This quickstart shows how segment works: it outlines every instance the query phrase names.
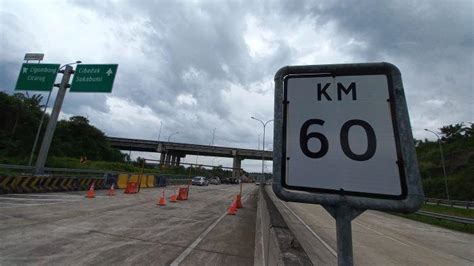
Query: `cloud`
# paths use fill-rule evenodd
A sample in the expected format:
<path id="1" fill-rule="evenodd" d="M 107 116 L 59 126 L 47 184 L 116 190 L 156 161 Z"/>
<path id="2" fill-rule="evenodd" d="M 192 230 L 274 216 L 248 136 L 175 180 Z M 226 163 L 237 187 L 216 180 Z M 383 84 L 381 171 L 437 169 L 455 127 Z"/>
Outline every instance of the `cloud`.
<path id="1" fill-rule="evenodd" d="M 261 125 L 249 117 L 255 116 L 263 120 L 273 119 L 273 76 L 281 66 L 291 65 L 387 61 L 398 66 L 402 72 L 414 135 L 418 138 L 430 137 L 422 128 L 434 129 L 449 124 L 472 120 L 474 99 L 472 83 L 473 56 L 473 30 L 472 1 L 385 1 L 381 3 L 373 1 L 183 1 L 109 1 L 4 1 L 0 7 L 0 90 L 12 93 L 24 52 L 45 52 L 45 62 L 69 63 L 80 59 L 85 63 L 118 63 L 119 67 L 112 94 L 93 94 L 67 93 L 63 108 L 64 116 L 83 115 L 109 135 L 156 139 L 162 121 L 162 139 L 177 131 L 181 133 L 172 137 L 175 141 L 205 144 L 210 144 L 213 129 L 217 127 L 215 145 L 251 148 L 257 147 L 257 136 L 262 133 Z M 272 129 L 267 127 L 267 147 L 272 147 Z M 259 170 L 259 162 L 250 162 L 248 167 Z"/>

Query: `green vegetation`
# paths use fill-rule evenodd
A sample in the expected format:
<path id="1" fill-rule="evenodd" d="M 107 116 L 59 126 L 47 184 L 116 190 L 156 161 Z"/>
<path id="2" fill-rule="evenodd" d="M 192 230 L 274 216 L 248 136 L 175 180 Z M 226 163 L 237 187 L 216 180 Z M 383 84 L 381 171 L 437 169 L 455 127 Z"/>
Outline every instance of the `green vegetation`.
<path id="1" fill-rule="evenodd" d="M 474 225 L 463 224 L 439 219 L 420 215 L 416 214 L 401 214 L 398 213 L 394 214 L 408 219 L 414 220 L 425 223 L 430 224 L 449 229 L 453 230 L 467 233 L 474 234 Z"/>
<path id="2" fill-rule="evenodd" d="M 80 116 L 74 116 L 67 120 L 59 121 L 54 136 L 47 162 L 47 166 L 51 167 L 80 168 L 134 172 L 141 170 L 141 157 L 133 163 L 129 157 L 118 150 L 110 147 L 103 132 L 89 123 L 87 118 Z M 42 116 L 42 96 L 16 93 L 12 96 L 0 91 L 0 163 L 26 165 L 31 151 L 38 126 Z M 451 199 L 464 200 L 474 200 L 474 125 L 466 126 L 461 123 L 440 128 L 441 142 L 444 153 L 448 183 Z M 425 140 L 415 140 L 416 148 L 424 190 L 427 197 L 440 198 L 446 198 L 443 173 L 438 142 Z M 225 176 L 229 176 L 230 171 L 225 171 L 221 168 L 211 169 L 194 169 L 195 174 Z M 188 170 L 183 167 L 160 169 L 160 172 L 170 174 L 188 174 Z M 146 165 L 146 171 L 159 171 L 152 165 Z M 80 163 L 80 157 L 87 157 L 87 163 Z M 43 124 L 43 132 L 48 120 L 47 115 Z"/>
<path id="3" fill-rule="evenodd" d="M 440 128 L 441 144 L 444 155 L 450 199 L 463 200 L 470 201 L 474 200 L 474 125 L 472 124 L 468 127 L 461 124 L 447 126 Z M 438 141 L 429 141 L 425 139 L 424 141 L 419 140 L 415 140 L 416 148 L 425 196 L 435 198 L 446 198 L 445 184 Z"/>
<path id="4" fill-rule="evenodd" d="M 474 234 L 474 225 L 465 224 L 434 218 L 421 215 L 414 213 L 410 214 L 391 213 L 405 218 L 445 228 L 458 231 L 467 233 Z M 474 209 L 464 209 L 453 207 L 440 205 L 428 204 L 423 204 L 420 210 L 431 212 L 461 217 L 470 218 L 474 218 Z"/>
<path id="5" fill-rule="evenodd" d="M 474 210 L 472 209 L 464 209 L 453 207 L 440 205 L 428 204 L 423 204 L 421 210 L 431 212 L 455 216 L 469 218 L 474 218 Z"/>
<path id="6" fill-rule="evenodd" d="M 0 163 L 27 164 L 28 160 L 42 115 L 42 95 L 37 95 L 30 96 L 24 94 L 16 93 L 12 97 L 0 91 Z M 90 124 L 87 118 L 79 116 L 74 116 L 67 120 L 62 120 L 58 122 L 57 126 L 49 154 L 47 165 L 56 167 L 54 157 L 67 157 L 74 158 L 79 162 L 80 157 L 87 157 L 88 160 L 102 160 L 112 162 L 124 162 L 129 158 L 118 150 L 111 148 L 105 137 L 104 133 Z M 48 120 L 47 115 L 43 124 L 43 132 Z M 37 147 L 39 150 L 40 142 Z"/>

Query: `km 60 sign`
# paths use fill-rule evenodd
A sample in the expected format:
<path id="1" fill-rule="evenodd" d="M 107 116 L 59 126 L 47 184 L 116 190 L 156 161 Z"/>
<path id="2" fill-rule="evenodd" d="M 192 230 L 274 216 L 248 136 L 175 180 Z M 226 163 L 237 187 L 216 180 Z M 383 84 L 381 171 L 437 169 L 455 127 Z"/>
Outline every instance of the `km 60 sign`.
<path id="1" fill-rule="evenodd" d="M 372 209 L 409 210 L 416 208 L 422 193 L 410 125 L 400 75 L 397 68 L 388 63 L 373 64 L 308 66 L 282 68 L 275 78 L 275 143 L 274 160 L 274 172 L 275 176 L 274 189 L 277 195 L 286 200 L 334 205 L 343 200 L 355 208 Z"/>

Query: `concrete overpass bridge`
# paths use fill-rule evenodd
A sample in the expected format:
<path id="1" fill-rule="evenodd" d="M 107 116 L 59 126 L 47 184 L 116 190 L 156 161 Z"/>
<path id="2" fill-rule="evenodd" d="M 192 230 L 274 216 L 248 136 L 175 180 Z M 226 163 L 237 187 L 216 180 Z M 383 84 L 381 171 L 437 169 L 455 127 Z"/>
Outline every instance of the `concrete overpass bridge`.
<path id="1" fill-rule="evenodd" d="M 187 155 L 209 156 L 233 158 L 233 177 L 240 175 L 237 169 L 241 169 L 241 161 L 245 159 L 259 159 L 272 160 L 272 151 L 265 151 L 249 149 L 203 145 L 171 142 L 148 140 L 134 139 L 111 137 L 107 137 L 108 140 L 112 147 L 122 150 L 132 151 L 155 152 L 160 153 L 160 165 L 176 166 L 180 165 L 181 158 L 183 158 Z"/>

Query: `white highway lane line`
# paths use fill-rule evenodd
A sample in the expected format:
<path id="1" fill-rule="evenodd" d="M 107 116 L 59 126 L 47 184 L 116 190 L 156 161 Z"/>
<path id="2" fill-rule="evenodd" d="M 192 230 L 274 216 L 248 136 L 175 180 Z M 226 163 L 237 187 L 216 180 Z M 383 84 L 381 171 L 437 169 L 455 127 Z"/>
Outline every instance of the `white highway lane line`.
<path id="1" fill-rule="evenodd" d="M 82 195 L 75 194 L 57 193 L 50 193 L 32 194 L 23 194 L 16 193 L 12 194 L 5 194 L 9 196 L 13 196 L 32 197 L 70 197 L 68 198 L 77 197 L 82 197 Z"/>
<path id="2" fill-rule="evenodd" d="M 328 250 L 334 257 L 337 257 L 337 252 L 329 246 L 330 245 L 326 242 L 309 227 L 297 214 L 286 205 L 283 201 L 279 200 L 290 212 L 291 213 L 306 227 L 306 229 L 312 233 Z"/>
<path id="3" fill-rule="evenodd" d="M 39 204 L 34 204 L 18 203 L 14 203 L 0 202 L 0 208 L 14 208 L 23 207 L 38 206 L 49 205 L 54 204 L 58 204 L 62 202 L 45 203 Z M 10 206 L 1 206 L 2 205 L 12 205 Z"/>
<path id="4" fill-rule="evenodd" d="M 362 224 L 354 221 L 354 223 L 373 232 L 374 232 L 379 235 L 389 239 L 400 244 L 405 246 L 409 247 L 411 246 L 403 242 L 388 235 L 382 233 L 376 230 Z"/>
<path id="5" fill-rule="evenodd" d="M 42 198 L 26 198 L 10 197 L 6 197 L 2 196 L 1 198 L 0 196 L 0 202 L 1 200 L 16 201 L 34 201 L 38 202 L 45 201 L 66 202 L 75 202 L 80 200 L 68 199 L 60 199 Z"/>
<path id="6" fill-rule="evenodd" d="M 193 250 L 207 235 L 226 215 L 227 217 L 227 209 L 223 214 L 200 235 L 199 236 L 196 240 L 181 253 L 170 265 L 173 266 L 178 266 Z M 252 190 L 248 191 L 241 200 L 244 201 Z"/>

